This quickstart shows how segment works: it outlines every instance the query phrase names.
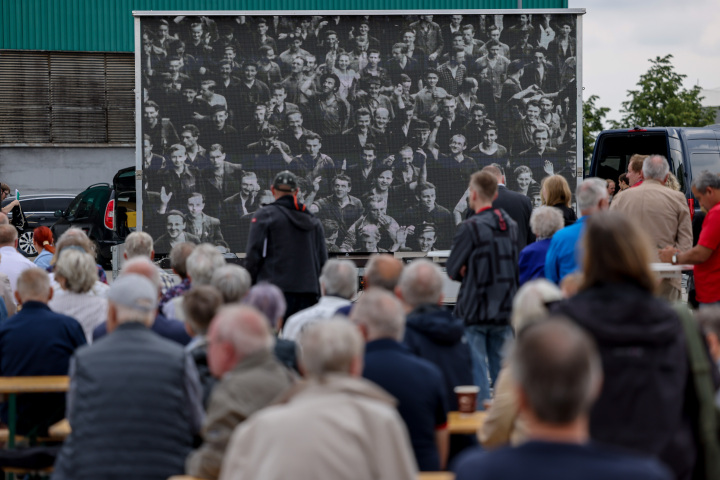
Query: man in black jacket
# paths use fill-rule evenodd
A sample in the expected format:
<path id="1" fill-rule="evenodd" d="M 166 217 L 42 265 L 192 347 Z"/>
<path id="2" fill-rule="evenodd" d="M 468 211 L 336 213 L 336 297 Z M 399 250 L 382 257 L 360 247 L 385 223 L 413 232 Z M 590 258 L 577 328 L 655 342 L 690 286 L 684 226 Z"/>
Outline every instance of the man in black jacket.
<path id="1" fill-rule="evenodd" d="M 469 186 L 469 203 L 474 214 L 460 225 L 454 238 L 451 252 L 446 264 L 447 274 L 451 279 L 462 282 L 454 314 L 465 321 L 465 331 L 471 348 L 474 382 L 480 389 L 478 396 L 478 407 L 482 408 L 484 399 L 490 398 L 490 384 L 495 381 L 501 365 L 501 354 L 504 343 L 513 334 L 509 322 L 513 298 L 518 285 L 518 228 L 516 223 L 504 210 L 491 206 L 497 195 L 497 177 L 486 171 L 473 173 Z"/>
<path id="2" fill-rule="evenodd" d="M 245 266 L 252 276 L 253 282 L 267 281 L 277 286 L 283 291 L 287 304 L 285 319 L 294 313 L 317 303 L 320 294 L 319 277 L 322 267 L 327 259 L 327 251 L 321 222 L 307 211 L 306 207 L 297 200 L 298 183 L 297 178 L 293 173 L 286 170 L 277 174 L 271 188 L 275 202 L 260 209 L 256 212 L 251 222 L 246 252 Z"/>
<path id="3" fill-rule="evenodd" d="M 517 224 L 518 228 L 517 244 L 520 252 L 526 245 L 535 242 L 535 237 L 531 230 L 529 225 L 532 209 L 532 205 L 528 196 L 509 190 L 505 185 L 506 180 L 502 170 L 496 163 L 485 167 L 482 170 L 490 173 L 498 179 L 498 195 L 492 204 L 492 208 L 500 208 L 506 211 Z"/>

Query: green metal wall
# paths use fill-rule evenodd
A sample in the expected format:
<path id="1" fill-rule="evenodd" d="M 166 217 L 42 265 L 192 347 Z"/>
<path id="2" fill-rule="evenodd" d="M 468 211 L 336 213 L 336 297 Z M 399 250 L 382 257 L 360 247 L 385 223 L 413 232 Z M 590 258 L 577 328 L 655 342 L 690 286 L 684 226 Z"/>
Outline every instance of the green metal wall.
<path id="1" fill-rule="evenodd" d="M 436 10 L 448 9 L 450 2 L 455 9 L 517 9 L 518 0 L 422 0 L 314 0 L 0 0 L 0 49 L 17 49 L 67 51 L 131 52 L 134 48 L 132 10 L 334 10 L 344 9 L 365 10 L 401 10 L 409 7 L 415 10 L 429 9 Z M 568 8 L 568 0 L 522 0 L 523 8 L 545 9 Z"/>

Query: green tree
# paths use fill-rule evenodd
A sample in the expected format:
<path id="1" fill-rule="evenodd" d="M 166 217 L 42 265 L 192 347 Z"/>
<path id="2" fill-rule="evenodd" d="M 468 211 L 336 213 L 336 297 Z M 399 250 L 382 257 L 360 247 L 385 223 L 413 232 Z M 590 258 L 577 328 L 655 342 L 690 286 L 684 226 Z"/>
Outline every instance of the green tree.
<path id="1" fill-rule="evenodd" d="M 631 128 L 635 126 L 645 127 L 658 126 L 705 126 L 714 122 L 714 114 L 711 109 L 701 106 L 701 88 L 697 85 L 688 90 L 683 87 L 683 82 L 687 75 L 677 73 L 671 63 L 672 55 L 668 54 L 664 57 L 657 57 L 653 60 L 649 60 L 652 66 L 646 73 L 640 76 L 637 90 L 628 90 L 628 100 L 624 101 L 620 112 L 623 116 L 619 122 L 613 122 L 614 128 Z"/>
<path id="2" fill-rule="evenodd" d="M 603 122 L 610 109 L 606 107 L 600 107 L 595 104 L 600 98 L 596 95 L 591 95 L 588 99 L 583 102 L 583 137 L 582 141 L 583 149 L 583 154 L 586 169 L 589 168 L 589 161 L 592 155 L 596 138 L 597 136 L 604 128 Z"/>

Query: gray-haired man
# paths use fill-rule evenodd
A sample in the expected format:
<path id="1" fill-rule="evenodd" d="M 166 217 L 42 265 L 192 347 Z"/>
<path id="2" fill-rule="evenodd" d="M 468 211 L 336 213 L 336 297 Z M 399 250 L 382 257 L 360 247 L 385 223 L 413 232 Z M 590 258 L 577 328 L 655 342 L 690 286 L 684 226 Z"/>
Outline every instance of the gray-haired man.
<path id="1" fill-rule="evenodd" d="M 192 448 L 193 436 L 199 432 L 203 418 L 201 399 L 202 392 L 194 363 L 181 346 L 161 337 L 150 330 L 157 308 L 158 290 L 149 279 L 138 274 L 126 273 L 113 282 L 107 296 L 109 305 L 107 326 L 110 333 L 105 339 L 79 351 L 73 357 L 70 370 L 71 379 L 67 402 L 67 416 L 73 431 L 65 442 L 56 463 L 53 478 L 141 478 L 152 477 L 163 478 L 184 473 L 184 459 Z M 125 458 L 133 461 L 116 461 Z"/>

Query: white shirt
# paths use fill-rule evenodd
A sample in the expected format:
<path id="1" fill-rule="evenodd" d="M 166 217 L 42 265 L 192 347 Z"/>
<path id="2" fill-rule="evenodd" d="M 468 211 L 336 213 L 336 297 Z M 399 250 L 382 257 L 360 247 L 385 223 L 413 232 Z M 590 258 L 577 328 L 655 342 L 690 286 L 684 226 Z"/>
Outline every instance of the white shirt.
<path id="1" fill-rule="evenodd" d="M 16 248 L 9 246 L 0 247 L 0 273 L 4 273 L 9 278 L 13 294 L 13 301 L 16 303 L 14 296 L 16 289 L 17 281 L 21 273 L 28 268 L 38 268 L 35 264 L 17 251 Z"/>
<path id="2" fill-rule="evenodd" d="M 283 327 L 280 337 L 288 340 L 297 341 L 303 329 L 313 323 L 330 319 L 339 308 L 349 305 L 351 303 L 349 300 L 334 296 L 323 296 L 316 305 L 297 312 L 288 318 Z"/>
<path id="3" fill-rule="evenodd" d="M 88 344 L 92 343 L 92 333 L 95 327 L 107 320 L 108 303 L 105 297 L 94 295 L 91 291 L 81 294 L 65 290 L 62 290 L 61 294 L 53 296 L 48 305 L 52 311 L 72 317 L 78 321 L 82 327 L 86 337 Z"/>

